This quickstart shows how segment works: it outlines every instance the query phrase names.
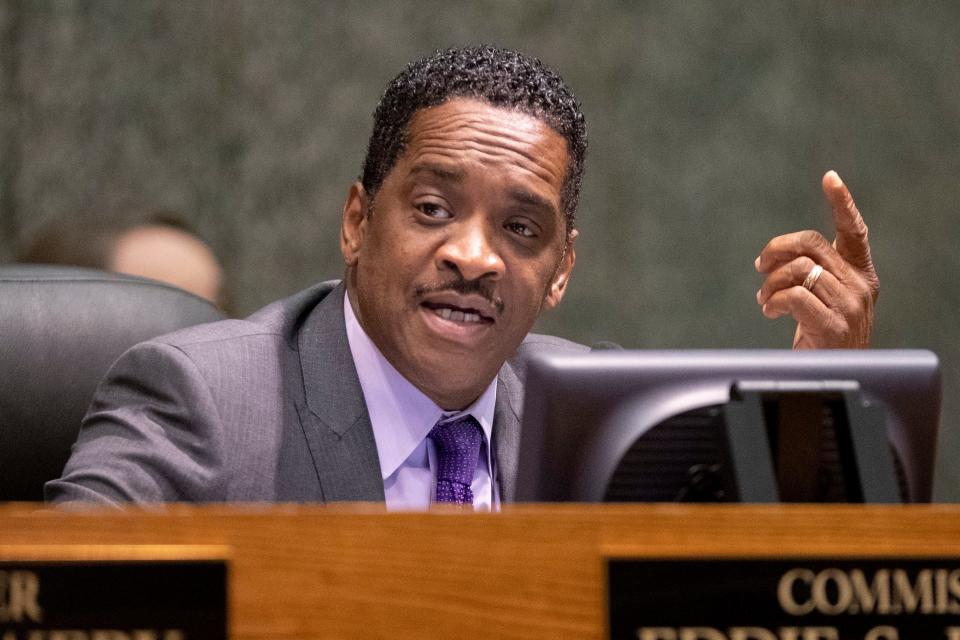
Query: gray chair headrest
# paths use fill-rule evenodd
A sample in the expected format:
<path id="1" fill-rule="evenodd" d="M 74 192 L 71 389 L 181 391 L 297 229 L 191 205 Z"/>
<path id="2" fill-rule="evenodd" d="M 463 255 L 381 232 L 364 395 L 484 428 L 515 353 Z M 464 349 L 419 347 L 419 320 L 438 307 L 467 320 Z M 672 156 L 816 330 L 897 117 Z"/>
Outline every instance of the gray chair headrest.
<path id="1" fill-rule="evenodd" d="M 42 500 L 42 483 L 60 475 L 98 382 L 121 353 L 134 344 L 187 326 L 223 319 L 222 313 L 205 300 L 177 288 L 151 280 L 81 268 L 39 265 L 0 265 L 0 500 Z"/>

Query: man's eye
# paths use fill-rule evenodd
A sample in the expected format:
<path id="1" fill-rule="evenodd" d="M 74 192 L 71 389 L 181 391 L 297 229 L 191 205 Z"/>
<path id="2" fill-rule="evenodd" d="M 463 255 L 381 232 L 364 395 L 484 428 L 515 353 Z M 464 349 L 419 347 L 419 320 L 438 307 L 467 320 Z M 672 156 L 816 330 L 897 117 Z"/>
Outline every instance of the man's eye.
<path id="1" fill-rule="evenodd" d="M 433 202 L 426 202 L 417 205 L 417 209 L 429 217 L 437 219 L 447 219 L 452 217 L 452 214 L 441 205 Z"/>
<path id="2" fill-rule="evenodd" d="M 529 238 L 535 237 L 536 233 L 526 224 L 518 222 L 507 223 L 506 228 L 518 235 Z"/>

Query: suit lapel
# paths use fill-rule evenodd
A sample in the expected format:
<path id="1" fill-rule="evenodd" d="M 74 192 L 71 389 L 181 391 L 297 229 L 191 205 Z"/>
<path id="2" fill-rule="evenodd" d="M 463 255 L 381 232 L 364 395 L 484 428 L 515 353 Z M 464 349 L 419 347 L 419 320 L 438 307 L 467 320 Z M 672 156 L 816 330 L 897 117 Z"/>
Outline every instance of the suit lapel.
<path id="1" fill-rule="evenodd" d="M 493 448 L 495 456 L 496 478 L 499 487 L 501 503 L 512 502 L 514 498 L 518 464 L 518 457 L 520 442 L 520 428 L 519 409 L 522 405 L 522 385 L 516 373 L 508 362 L 498 375 L 496 403 L 494 416 L 493 439 Z"/>
<path id="2" fill-rule="evenodd" d="M 347 338 L 343 313 L 344 285 L 340 284 L 316 306 L 307 318 L 298 335 L 298 342 L 305 393 L 305 406 L 298 406 L 302 426 L 318 476 L 324 501 L 384 501 L 384 491 L 375 440 Z"/>

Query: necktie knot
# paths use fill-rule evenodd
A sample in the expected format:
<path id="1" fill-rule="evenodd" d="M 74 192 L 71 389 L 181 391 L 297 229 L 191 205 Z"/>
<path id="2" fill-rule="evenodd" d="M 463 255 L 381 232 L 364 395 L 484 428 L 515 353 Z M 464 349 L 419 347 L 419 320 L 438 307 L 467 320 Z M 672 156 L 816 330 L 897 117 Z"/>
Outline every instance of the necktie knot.
<path id="1" fill-rule="evenodd" d="M 434 443 L 437 455 L 437 477 L 435 502 L 462 504 L 473 504 L 473 495 L 470 487 L 476 469 L 483 437 L 480 425 L 471 415 L 465 415 L 457 419 L 446 422 L 440 422 L 432 428 L 428 436 Z"/>

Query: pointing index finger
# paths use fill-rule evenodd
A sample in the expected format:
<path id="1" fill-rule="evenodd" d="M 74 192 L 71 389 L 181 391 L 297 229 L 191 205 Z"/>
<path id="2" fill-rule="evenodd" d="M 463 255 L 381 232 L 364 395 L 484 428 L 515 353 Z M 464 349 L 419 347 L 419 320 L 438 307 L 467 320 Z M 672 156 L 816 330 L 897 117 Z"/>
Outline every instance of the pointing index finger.
<path id="1" fill-rule="evenodd" d="M 830 170 L 823 176 L 822 183 L 823 192 L 831 207 L 836 235 L 836 247 L 841 256 L 856 266 L 862 266 L 870 261 L 870 252 L 868 240 L 868 229 L 848 189 L 835 170 Z"/>

